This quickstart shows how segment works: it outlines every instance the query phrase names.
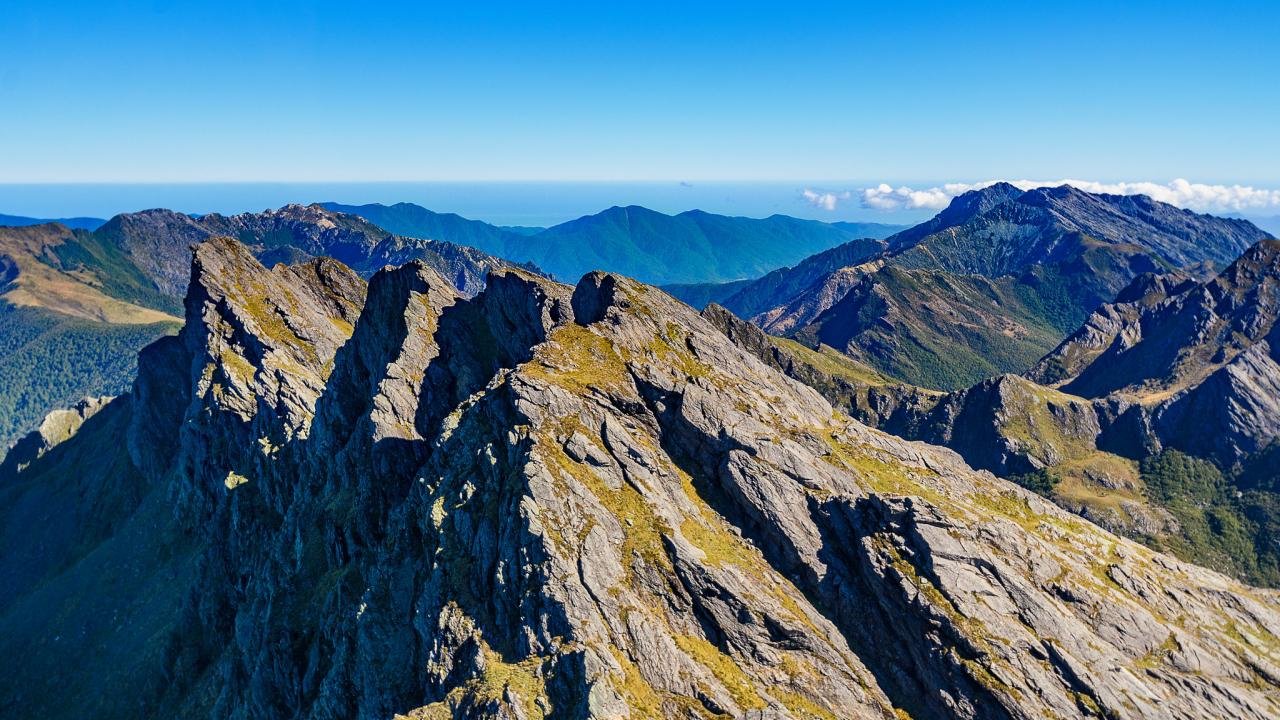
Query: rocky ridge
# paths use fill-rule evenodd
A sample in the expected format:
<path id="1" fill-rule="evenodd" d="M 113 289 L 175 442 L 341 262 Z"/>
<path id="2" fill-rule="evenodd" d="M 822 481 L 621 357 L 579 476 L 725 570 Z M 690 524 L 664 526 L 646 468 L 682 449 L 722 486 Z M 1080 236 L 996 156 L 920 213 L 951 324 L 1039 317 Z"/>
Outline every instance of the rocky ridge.
<path id="1" fill-rule="evenodd" d="M 107 405 L 113 398 L 107 396 L 84 398 L 68 408 L 53 411 L 47 414 L 37 429 L 19 439 L 0 460 L 0 482 L 15 476 L 28 465 L 74 435 L 86 421 Z"/>
<path id="2" fill-rule="evenodd" d="M 5 483 L 0 564 L 15 581 L 0 597 L 0 699 L 24 715 L 406 717 L 970 717 L 1270 717 L 1280 710 L 1280 596 L 1177 561 L 1108 534 L 1023 490 L 966 466 L 953 452 L 872 431 L 738 346 L 705 319 L 661 292 L 615 275 L 591 273 L 572 289 L 514 269 L 498 272 L 470 299 L 421 262 L 377 272 L 368 284 L 333 260 L 268 270 L 233 240 L 197 246 L 181 336 L 147 348 L 134 391 L 86 421 L 79 432 Z M 51 528 L 41 547 L 22 546 L 19 533 L 40 513 L 82 520 Z M 116 579 L 85 601 L 73 589 L 105 574 Z M 89 472 L 66 472 L 79 456 L 98 454 Z M 80 640 L 32 643 L 36 633 Z M 88 637 L 100 651 L 86 660 L 80 650 Z M 104 442 L 123 426 L 128 443 Z"/>
<path id="3" fill-rule="evenodd" d="M 820 256 L 757 280 L 722 301 L 725 306 L 774 334 L 799 337 L 810 345 L 819 341 L 912 384 L 957 391 L 995 373 L 1022 373 L 1139 275 L 1183 269 L 1203 277 L 1226 265 L 1252 244 L 1269 235 L 1246 221 L 1201 215 L 1142 197 L 1091 194 L 1068 186 L 1022 191 L 1003 183 L 959 196 L 932 220 L 887 238 L 884 252 L 852 259 L 838 267 L 825 267 Z"/>
<path id="4" fill-rule="evenodd" d="M 1280 433 L 1280 240 L 1259 242 L 1212 280 L 1199 284 L 1183 278 L 1141 278 L 1113 303 L 1100 307 L 1085 324 L 1031 370 L 1029 377 L 1075 395 L 1141 407 L 1141 426 L 1148 427 L 1154 442 L 1213 459 L 1228 467 L 1269 446 Z"/>
<path id="5" fill-rule="evenodd" d="M 190 246 L 214 236 L 236 237 L 265 265 L 302 263 L 319 256 L 336 256 L 366 278 L 385 265 L 400 265 L 416 258 L 431 266 L 463 293 L 472 296 L 482 287 L 487 271 L 511 264 L 464 245 L 396 236 L 358 217 L 330 211 L 318 206 L 290 205 L 279 209 L 228 216 L 213 214 L 195 217 L 161 209 L 118 215 L 92 231 L 50 224 L 0 229 L 0 334 L 7 336 L 0 344 L 0 368 L 7 377 L 0 379 L 0 448 L 34 429 L 44 414 L 89 395 L 119 394 L 129 387 L 138 350 L 161 335 L 176 333 L 189 274 Z"/>
<path id="6" fill-rule="evenodd" d="M 386 265 L 399 265 L 417 258 L 433 268 L 465 294 L 474 295 L 482 287 L 485 274 L 491 269 L 508 266 L 505 261 L 469 247 L 436 240 L 411 238 L 393 234 L 359 217 L 329 210 L 320 205 L 290 205 L 275 210 L 226 216 L 215 213 L 195 217 L 167 210 L 150 210 L 116 216 L 95 232 L 125 250 L 166 295 L 181 298 L 186 288 L 189 246 L 214 236 L 234 237 L 251 248 L 254 254 L 267 266 L 280 262 L 295 264 L 320 256 L 333 257 L 367 277 Z"/>
<path id="7" fill-rule="evenodd" d="M 950 394 L 929 394 L 886 377 L 821 345 L 821 352 L 795 342 L 771 337 L 720 308 L 708 308 L 707 317 L 741 346 L 791 376 L 819 390 L 830 402 L 862 421 L 902 437 L 951 447 L 974 467 L 1035 484 L 1059 504 L 1117 532 L 1161 545 L 1188 532 L 1151 493 L 1139 475 L 1139 462 L 1171 450 L 1213 460 L 1239 491 L 1266 490 L 1274 485 L 1266 458 L 1280 436 L 1276 362 L 1273 351 L 1279 269 L 1276 241 L 1262 241 L 1211 281 L 1199 282 L 1183 273 L 1141 275 L 1112 302 L 1099 308 L 1080 329 L 1034 367 L 1029 379 L 1005 373 Z M 1258 553 L 1267 545 L 1268 498 L 1249 496 L 1241 513 L 1259 523 Z M 1197 549 L 1193 556 L 1224 568 L 1232 562 Z M 1200 547 L 1213 538 L 1200 536 Z"/>

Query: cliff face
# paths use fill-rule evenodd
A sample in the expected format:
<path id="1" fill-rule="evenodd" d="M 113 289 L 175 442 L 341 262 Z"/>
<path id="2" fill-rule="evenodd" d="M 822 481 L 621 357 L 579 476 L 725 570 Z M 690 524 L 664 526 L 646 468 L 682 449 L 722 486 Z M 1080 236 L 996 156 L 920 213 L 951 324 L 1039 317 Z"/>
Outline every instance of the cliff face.
<path id="1" fill-rule="evenodd" d="M 572 288 L 514 270 L 491 275 L 484 291 L 469 299 L 421 263 L 379 271 L 367 285 L 332 260 L 267 271 L 234 241 L 210 241 L 197 248 L 182 335 L 147 348 L 133 394 L 113 402 L 3 485 L 0 566 L 14 581 L 0 597 L 0 699 L 17 716 L 594 717 L 1042 717 L 1272 717 L 1280 710 L 1280 594 L 1250 588 L 1121 540 L 1003 481 L 970 469 L 952 452 L 870 430 L 735 344 L 707 320 L 656 290 L 613 275 L 592 273 Z M 44 517 L 44 543 L 28 543 Z"/>
<path id="2" fill-rule="evenodd" d="M 1259 451 L 1280 436 L 1280 323 L 1280 240 L 1259 242 L 1211 281 L 1199 284 L 1180 278 L 1138 280 L 1116 300 L 1095 312 L 1083 327 L 1042 360 L 1030 373 L 1031 378 L 1058 386 L 1063 391 L 1091 398 L 1109 398 L 1134 404 L 1157 443 L 1212 458 L 1228 467 Z"/>

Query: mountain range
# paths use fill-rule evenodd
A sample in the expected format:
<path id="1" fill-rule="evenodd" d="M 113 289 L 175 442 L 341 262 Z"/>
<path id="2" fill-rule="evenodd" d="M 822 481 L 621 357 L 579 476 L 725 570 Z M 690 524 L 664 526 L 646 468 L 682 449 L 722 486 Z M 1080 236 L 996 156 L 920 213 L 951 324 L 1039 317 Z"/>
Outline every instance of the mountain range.
<path id="1" fill-rule="evenodd" d="M 57 223 L 73 229 L 95 230 L 107 221 L 103 219 L 88 217 L 73 217 L 67 218 L 45 219 L 3 214 L 0 214 L 0 227 L 13 227 L 37 225 L 52 223 Z"/>
<path id="2" fill-rule="evenodd" d="M 473 297 L 420 261 L 362 276 L 330 258 L 267 268 L 235 238 L 213 237 L 195 246 L 181 332 L 143 349 L 130 393 L 66 417 L 46 444 L 0 482 L 0 693 L 6 712 L 21 717 L 404 717 L 408 718 L 699 717 L 787 718 L 1271 717 L 1280 706 L 1280 593 L 1248 586 L 1110 534 L 1009 482 L 970 469 L 955 453 L 870 429 L 732 340 L 722 329 L 662 292 L 613 273 L 592 272 L 571 287 L 510 266 L 496 268 Z"/>
<path id="3" fill-rule="evenodd" d="M 902 437 L 951 447 L 970 464 L 1027 485 L 1110 529 L 1259 583 L 1280 584 L 1280 465 L 1275 464 L 1280 438 L 1280 329 L 1280 241 L 1263 240 L 1210 280 L 1200 281 L 1180 272 L 1140 276 L 1031 368 L 1026 377 L 1004 374 L 946 394 L 908 385 L 825 345 L 814 348 L 786 338 L 771 337 L 717 305 L 710 305 L 703 314 L 736 343 L 770 365 L 811 386 L 856 419 Z"/>
<path id="4" fill-rule="evenodd" d="M 1231 262 L 1252 244 L 1270 236 L 1247 221 L 1198 214 L 1143 197 L 1093 194 L 1067 186 L 1023 191 L 1004 183 L 962 194 L 932 220 L 888 237 L 882 249 L 864 242 L 819 255 L 739 288 L 720 303 L 739 316 L 749 318 L 771 333 L 794 337 L 813 347 L 823 343 L 910 384 L 948 390 L 959 389 L 999 373 L 1022 373 L 1083 322 L 1098 305 L 1110 301 L 1139 274 L 1180 269 L 1202 278 Z"/>
<path id="5" fill-rule="evenodd" d="M 0 708 L 17 716 L 533 718 L 561 717 L 1272 718 L 1280 708 L 1280 591 L 1280 570 L 1280 243 L 1248 222 L 1194 214 L 1145 199 L 1000 185 L 960 196 L 933 220 L 884 238 L 850 238 L 752 280 L 667 286 L 703 311 L 616 272 L 590 271 L 574 286 L 475 248 L 393 234 L 358 216 L 315 205 L 201 218 L 160 210 L 116 216 L 93 232 L 52 224 L 0 229 L 0 288 L 10 415 L 26 430 L 0 464 Z M 659 242 L 653 227 L 681 218 L 623 208 L 586 219 L 562 241 L 585 248 L 615 231 Z M 555 229 L 500 229 L 449 215 L 434 218 L 456 236 L 534 240 Z"/>
<path id="6" fill-rule="evenodd" d="M 601 267 L 654 284 L 685 284 L 733 281 L 753 278 L 851 240 L 885 237 L 903 228 L 879 223 L 825 223 L 779 215 L 759 219 L 718 215 L 697 210 L 668 215 L 639 206 L 615 207 L 541 230 L 525 229 L 514 231 L 449 214 L 436 213 L 409 203 L 352 206 L 324 203 L 331 210 L 358 215 L 390 231 L 412 237 L 439 239 L 473 246 L 491 254 L 513 260 L 531 262 L 558 278 L 574 278 Z"/>
<path id="7" fill-rule="evenodd" d="M 0 325 L 4 331 L 0 344 L 0 448 L 36 426 L 48 411 L 72 404 L 83 397 L 119 394 L 131 384 L 137 351 L 161 335 L 177 330 L 189 273 L 190 246 L 215 235 L 233 236 L 248 244 L 264 263 L 298 263 L 317 256 L 336 256 L 368 276 L 385 265 L 420 259 L 449 279 L 461 293 L 478 293 L 488 270 L 510 264 L 472 248 L 444 242 L 396 236 L 361 219 L 312 206 L 291 205 L 277 210 L 228 216 L 213 214 L 195 217 L 167 210 L 152 210 L 115 216 L 92 232 L 54 224 L 0 228 Z"/>

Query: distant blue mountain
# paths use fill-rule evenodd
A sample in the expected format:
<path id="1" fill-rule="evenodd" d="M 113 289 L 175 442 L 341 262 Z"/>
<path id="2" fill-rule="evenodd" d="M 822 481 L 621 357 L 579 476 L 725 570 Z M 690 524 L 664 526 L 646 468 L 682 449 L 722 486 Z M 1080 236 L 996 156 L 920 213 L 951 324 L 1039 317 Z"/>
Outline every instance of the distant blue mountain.
<path id="1" fill-rule="evenodd" d="M 497 226 L 502 230 L 517 234 L 526 236 L 535 235 L 542 232 L 548 228 L 543 227 L 523 226 Z"/>
<path id="2" fill-rule="evenodd" d="M 1251 221 L 1256 225 L 1271 234 L 1273 237 L 1280 238 L 1280 215 L 1264 217 L 1251 216 L 1246 218 Z"/>
<path id="3" fill-rule="evenodd" d="M 903 227 L 873 223 L 826 223 L 780 215 L 760 219 L 719 215 L 696 210 L 669 215 L 638 206 L 615 207 L 542 230 L 531 228 L 503 228 L 451 214 L 434 212 L 413 204 L 353 206 L 325 202 L 327 209 L 358 215 L 391 232 L 412 237 L 435 239 L 475 247 L 485 252 L 518 262 L 530 261 L 562 280 L 573 281 L 590 270 L 605 269 L 655 284 L 727 282 L 755 277 L 858 238 L 885 238 Z"/>
<path id="4" fill-rule="evenodd" d="M 105 219 L 86 217 L 81 217 L 46 219 L 0 214 L 0 226 L 16 227 L 27 226 L 56 222 L 73 229 L 83 229 L 93 231 L 105 224 Z"/>

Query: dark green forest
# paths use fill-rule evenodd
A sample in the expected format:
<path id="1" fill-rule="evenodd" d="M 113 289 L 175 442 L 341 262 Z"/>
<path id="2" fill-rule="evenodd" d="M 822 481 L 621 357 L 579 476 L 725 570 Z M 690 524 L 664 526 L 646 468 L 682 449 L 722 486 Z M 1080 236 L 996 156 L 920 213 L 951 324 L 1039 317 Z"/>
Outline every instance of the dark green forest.
<path id="1" fill-rule="evenodd" d="M 116 325 L 69 318 L 42 309 L 17 307 L 0 302 L 0 449 L 6 448 L 20 436 L 36 427 L 49 409 L 68 406 L 85 396 L 114 395 L 127 391 L 135 373 L 137 351 L 162 335 L 177 333 L 178 323 L 159 323 L 147 325 Z"/>
<path id="2" fill-rule="evenodd" d="M 1244 468 L 1226 473 L 1208 461 L 1170 449 L 1142 460 L 1140 467 L 1150 500 L 1172 513 L 1182 527 L 1181 534 L 1159 541 L 1152 542 L 1157 548 L 1170 550 L 1184 559 L 1240 577 L 1255 585 L 1280 586 L 1280 522 L 1280 469 L 1272 463 L 1280 453 L 1273 449 L 1260 454 Z"/>

